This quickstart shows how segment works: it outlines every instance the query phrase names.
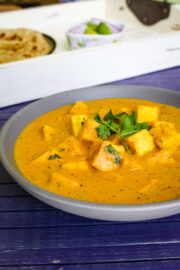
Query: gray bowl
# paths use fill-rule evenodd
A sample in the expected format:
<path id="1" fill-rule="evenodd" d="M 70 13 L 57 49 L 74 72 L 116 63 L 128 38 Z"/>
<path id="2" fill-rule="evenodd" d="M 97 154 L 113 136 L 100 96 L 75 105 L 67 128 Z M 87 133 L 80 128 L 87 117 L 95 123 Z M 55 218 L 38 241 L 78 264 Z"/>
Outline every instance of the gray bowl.
<path id="1" fill-rule="evenodd" d="M 118 205 L 94 203 L 72 199 L 49 192 L 33 184 L 22 176 L 15 163 L 13 152 L 15 141 L 22 130 L 34 119 L 50 111 L 66 104 L 74 103 L 78 100 L 86 101 L 90 100 L 106 98 L 133 98 L 144 99 L 166 104 L 173 105 L 179 108 L 180 100 L 180 93 L 163 89 L 159 89 L 150 87 L 122 85 L 113 86 L 110 85 L 106 86 L 95 87 L 65 92 L 48 97 L 33 103 L 27 106 L 18 112 L 9 119 L 1 130 L 0 139 L 0 157 L 3 165 L 9 173 L 20 186 L 35 197 L 48 204 L 62 210 L 82 216 L 91 218 L 115 221 L 134 221 L 154 219 L 171 215 L 176 214 L 180 212 L 180 199 L 158 203 L 138 205 Z"/>

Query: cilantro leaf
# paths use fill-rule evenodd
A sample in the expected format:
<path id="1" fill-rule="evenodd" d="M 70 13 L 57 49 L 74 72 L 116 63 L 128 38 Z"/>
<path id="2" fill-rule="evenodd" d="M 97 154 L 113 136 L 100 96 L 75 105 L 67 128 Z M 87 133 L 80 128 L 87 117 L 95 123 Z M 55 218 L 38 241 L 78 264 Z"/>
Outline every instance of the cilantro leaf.
<path id="1" fill-rule="evenodd" d="M 104 117 L 105 122 L 106 121 L 115 119 L 114 118 L 114 113 L 113 115 L 112 110 L 110 110 Z"/>
<path id="2" fill-rule="evenodd" d="M 131 116 L 130 114 L 126 114 L 125 116 L 121 118 L 121 128 L 124 130 L 128 129 L 130 126 L 134 126 L 136 123 L 136 116 L 135 112 L 132 112 Z"/>
<path id="3" fill-rule="evenodd" d="M 97 113 L 94 118 L 95 121 L 97 122 L 101 122 L 102 121 L 100 117 L 99 113 Z"/>
<path id="4" fill-rule="evenodd" d="M 116 164 L 120 164 L 121 160 L 121 157 L 119 156 L 115 158 L 115 162 Z"/>
<path id="5" fill-rule="evenodd" d="M 120 135 L 121 139 L 125 139 L 127 137 L 136 133 L 136 130 L 125 130 L 121 131 L 121 137 Z"/>
<path id="6" fill-rule="evenodd" d="M 116 119 L 121 120 L 123 116 L 127 115 L 127 113 L 125 112 L 123 112 L 117 115 L 114 115 L 114 119 Z"/>
<path id="7" fill-rule="evenodd" d="M 106 126 L 102 124 L 101 126 L 100 124 L 100 126 L 96 128 L 98 134 L 98 138 L 99 137 L 105 140 L 106 139 L 111 135 L 111 133 L 110 129 Z"/>
<path id="8" fill-rule="evenodd" d="M 116 154 L 116 152 L 110 143 L 109 145 L 105 147 L 105 150 L 111 154 L 114 154 L 112 155 Z"/>
<path id="9" fill-rule="evenodd" d="M 111 126 L 113 129 L 118 131 L 119 133 L 120 131 L 120 125 L 115 123 L 114 121 L 111 121 Z"/>
<path id="10" fill-rule="evenodd" d="M 49 156 L 48 160 L 61 159 L 61 157 L 57 154 L 53 154 Z"/>
<path id="11" fill-rule="evenodd" d="M 104 131 L 103 132 L 99 131 L 99 127 L 96 128 L 97 132 L 98 132 L 98 136 L 102 138 L 103 140 L 103 137 L 102 137 L 104 133 L 104 132 L 110 134 L 107 136 L 109 136 L 114 133 L 118 133 L 118 132 L 115 127 L 117 127 L 113 121 L 111 120 L 110 120 L 103 122 L 100 117 L 99 114 L 96 114 L 95 118 L 93 119 L 97 122 L 102 124 L 101 125 L 100 128 L 101 127 L 100 130 L 103 130 L 103 128 L 101 126 L 103 126 L 103 125 L 107 127 L 105 129 L 104 127 Z M 104 136 L 104 137 L 108 138 L 105 136 Z"/>
<path id="12" fill-rule="evenodd" d="M 117 115 L 115 115 L 113 114 L 111 108 L 110 110 L 104 117 L 104 119 L 105 121 L 110 120 L 116 119 L 120 120 L 121 119 L 123 115 L 127 115 L 127 113 L 123 112 Z"/>
<path id="13" fill-rule="evenodd" d="M 149 130 L 150 128 L 147 124 L 146 122 L 141 122 L 143 123 L 136 123 L 136 129 L 138 130 L 145 129 Z"/>
<path id="14" fill-rule="evenodd" d="M 83 121 L 81 123 L 82 126 L 84 126 L 86 120 L 83 116 Z"/>
<path id="15" fill-rule="evenodd" d="M 137 121 L 136 118 L 136 112 L 134 111 L 132 111 L 131 116 L 134 126 L 135 125 Z"/>

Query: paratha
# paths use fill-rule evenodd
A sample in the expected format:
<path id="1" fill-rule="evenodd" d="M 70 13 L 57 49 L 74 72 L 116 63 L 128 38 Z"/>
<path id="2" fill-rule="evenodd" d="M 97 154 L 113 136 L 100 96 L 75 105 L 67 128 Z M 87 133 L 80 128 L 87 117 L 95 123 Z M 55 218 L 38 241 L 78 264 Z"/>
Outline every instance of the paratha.
<path id="1" fill-rule="evenodd" d="M 2 29 L 1 27 L 0 32 L 0 64 L 15 61 L 21 60 L 48 54 L 50 52 L 51 48 L 44 36 L 43 36 L 40 32 L 24 28 L 10 29 Z"/>

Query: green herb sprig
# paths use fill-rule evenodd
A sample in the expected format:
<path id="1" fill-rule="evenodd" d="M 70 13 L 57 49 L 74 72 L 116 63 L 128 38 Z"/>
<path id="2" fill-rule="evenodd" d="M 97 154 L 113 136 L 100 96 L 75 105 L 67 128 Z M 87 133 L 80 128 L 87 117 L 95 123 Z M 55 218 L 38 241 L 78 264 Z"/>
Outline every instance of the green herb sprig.
<path id="1" fill-rule="evenodd" d="M 146 122 L 140 123 L 137 122 L 136 116 L 136 112 L 132 110 L 131 114 L 129 114 L 125 112 L 115 115 L 113 113 L 111 109 L 104 117 L 103 121 L 98 113 L 97 113 L 94 119 L 97 122 L 101 124 L 100 126 L 96 128 L 98 136 L 104 140 L 106 140 L 110 135 L 115 133 L 119 135 L 128 153 L 130 153 L 130 151 L 125 141 L 125 138 L 129 136 L 134 134 L 143 129 L 145 129 L 149 130 L 150 128 L 147 124 Z"/>

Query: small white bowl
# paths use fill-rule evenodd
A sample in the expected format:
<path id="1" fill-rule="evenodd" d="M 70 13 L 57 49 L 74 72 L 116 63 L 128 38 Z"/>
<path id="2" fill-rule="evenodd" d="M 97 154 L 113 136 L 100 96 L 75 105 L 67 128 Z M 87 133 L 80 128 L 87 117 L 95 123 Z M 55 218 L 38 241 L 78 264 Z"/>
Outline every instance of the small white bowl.
<path id="1" fill-rule="evenodd" d="M 117 21 L 103 20 L 104 19 L 98 21 L 101 22 L 108 23 L 120 30 L 118 32 L 110 34 L 86 34 L 72 33 L 71 31 L 77 27 L 82 25 L 87 24 L 88 21 L 92 21 L 90 20 L 88 20 L 76 23 L 72 25 L 71 26 L 66 32 L 66 34 L 70 47 L 70 49 L 77 49 L 102 45 L 110 43 L 115 43 L 119 42 L 122 38 L 124 33 L 124 24 L 121 22 Z"/>

